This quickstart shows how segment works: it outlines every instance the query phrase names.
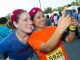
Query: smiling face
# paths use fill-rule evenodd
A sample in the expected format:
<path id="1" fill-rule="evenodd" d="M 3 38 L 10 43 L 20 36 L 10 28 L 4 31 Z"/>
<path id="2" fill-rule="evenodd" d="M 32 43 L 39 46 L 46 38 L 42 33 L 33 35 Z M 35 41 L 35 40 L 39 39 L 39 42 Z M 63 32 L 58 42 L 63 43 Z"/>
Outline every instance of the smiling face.
<path id="1" fill-rule="evenodd" d="M 35 15 L 33 19 L 33 23 L 36 29 L 37 28 L 44 28 L 46 23 L 46 19 L 43 12 L 42 11 L 38 11 Z"/>
<path id="2" fill-rule="evenodd" d="M 18 22 L 13 21 L 15 22 L 13 22 L 15 27 L 18 28 L 16 29 L 27 33 L 31 33 L 32 31 L 32 22 L 30 16 L 27 12 L 22 12 L 24 13 L 21 13 L 19 17 Z"/>

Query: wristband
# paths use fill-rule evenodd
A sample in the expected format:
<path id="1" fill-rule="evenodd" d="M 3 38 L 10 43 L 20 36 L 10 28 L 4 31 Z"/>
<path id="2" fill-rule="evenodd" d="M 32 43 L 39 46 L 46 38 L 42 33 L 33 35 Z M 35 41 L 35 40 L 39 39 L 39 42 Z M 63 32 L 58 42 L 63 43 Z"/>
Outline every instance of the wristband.
<path id="1" fill-rule="evenodd" d="M 77 27 L 69 27 L 69 30 L 73 32 L 75 32 L 76 28 Z"/>

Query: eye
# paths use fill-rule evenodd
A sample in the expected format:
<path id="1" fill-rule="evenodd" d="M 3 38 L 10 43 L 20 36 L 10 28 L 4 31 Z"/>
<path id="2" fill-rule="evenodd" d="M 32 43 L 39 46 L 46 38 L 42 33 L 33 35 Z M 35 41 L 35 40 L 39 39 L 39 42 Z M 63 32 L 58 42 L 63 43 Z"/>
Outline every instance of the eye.
<path id="1" fill-rule="evenodd" d="M 36 17 L 39 19 L 40 19 L 40 17 Z"/>
<path id="2" fill-rule="evenodd" d="M 27 18 L 23 20 L 25 21 L 29 20 L 27 19 Z"/>
<path id="3" fill-rule="evenodd" d="M 31 18 L 28 19 L 31 20 Z"/>
<path id="4" fill-rule="evenodd" d="M 46 17 L 44 15 L 41 17 Z"/>

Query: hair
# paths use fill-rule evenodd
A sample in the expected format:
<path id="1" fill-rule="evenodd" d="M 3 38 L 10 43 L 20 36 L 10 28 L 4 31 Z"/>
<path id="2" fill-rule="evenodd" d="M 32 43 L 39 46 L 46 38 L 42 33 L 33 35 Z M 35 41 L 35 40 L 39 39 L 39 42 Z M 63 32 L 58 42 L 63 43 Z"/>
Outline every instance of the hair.
<path id="1" fill-rule="evenodd" d="M 77 11 L 74 9 L 71 11 L 75 13 Z"/>
<path id="2" fill-rule="evenodd" d="M 55 13 L 54 16 L 57 16 L 57 13 Z"/>
<path id="3" fill-rule="evenodd" d="M 31 15 L 31 17 L 32 22 L 35 16 L 34 14 L 32 17 Z"/>
<path id="4" fill-rule="evenodd" d="M 36 7 L 32 8 L 29 12 L 30 16 L 31 16 L 31 20 L 34 20 L 34 18 L 36 14 L 38 11 L 42 11 L 43 12 L 40 8 Z"/>
<path id="5" fill-rule="evenodd" d="M 77 10 L 78 10 L 78 14 L 80 14 L 80 7 L 78 7 Z"/>
<path id="6" fill-rule="evenodd" d="M 24 10 L 20 11 L 20 12 L 16 17 L 15 23 L 16 22 L 17 24 L 20 17 L 20 15 L 24 12 L 28 12 L 25 10 Z"/>
<path id="7" fill-rule="evenodd" d="M 0 19 L 0 24 L 6 24 L 8 20 L 6 19 L 8 18 L 2 17 Z"/>
<path id="8" fill-rule="evenodd" d="M 46 18 L 49 18 L 49 15 L 46 15 Z"/>
<path id="9" fill-rule="evenodd" d="M 80 11 L 80 7 L 76 8 L 79 10 L 77 11 Z"/>
<path id="10" fill-rule="evenodd" d="M 31 16 L 31 17 L 32 22 L 36 14 L 32 15 L 34 16 Z M 41 11 L 44 13 L 42 10 L 38 10 Z"/>
<path id="11" fill-rule="evenodd" d="M 13 23 L 15 21 L 17 23 L 18 23 L 20 16 L 23 12 L 28 12 L 25 10 L 21 9 L 17 12 L 16 10 L 13 11 L 13 15 L 11 17 L 11 21 L 9 23 L 10 28 L 14 31 L 16 29 Z M 15 14 L 16 14 L 16 15 L 15 16 Z"/>

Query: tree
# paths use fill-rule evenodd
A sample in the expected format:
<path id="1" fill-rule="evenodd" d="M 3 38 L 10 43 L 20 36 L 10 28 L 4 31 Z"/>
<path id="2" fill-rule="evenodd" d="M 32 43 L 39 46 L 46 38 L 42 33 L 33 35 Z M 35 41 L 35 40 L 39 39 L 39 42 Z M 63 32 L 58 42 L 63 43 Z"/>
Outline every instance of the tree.
<path id="1" fill-rule="evenodd" d="M 5 16 L 7 19 L 8 20 L 10 20 L 10 13 L 9 13 Z"/>
<path id="2" fill-rule="evenodd" d="M 54 9 L 52 10 L 54 11 L 62 11 L 64 7 L 58 7 Z"/>
<path id="3" fill-rule="evenodd" d="M 46 8 L 44 9 L 44 13 L 49 14 L 47 13 L 52 13 L 52 11 L 53 11 L 51 7 Z"/>
<path id="4" fill-rule="evenodd" d="M 78 0 L 75 0 L 75 5 L 79 5 Z"/>

